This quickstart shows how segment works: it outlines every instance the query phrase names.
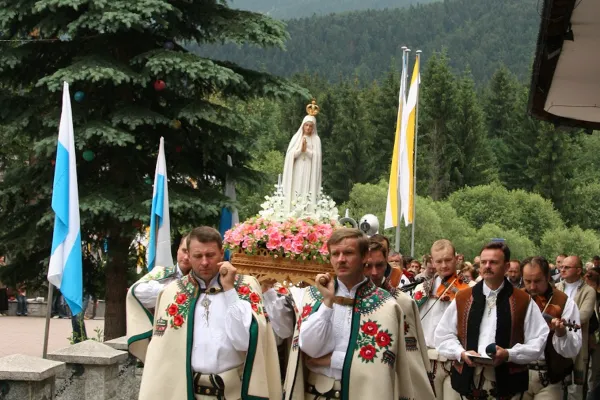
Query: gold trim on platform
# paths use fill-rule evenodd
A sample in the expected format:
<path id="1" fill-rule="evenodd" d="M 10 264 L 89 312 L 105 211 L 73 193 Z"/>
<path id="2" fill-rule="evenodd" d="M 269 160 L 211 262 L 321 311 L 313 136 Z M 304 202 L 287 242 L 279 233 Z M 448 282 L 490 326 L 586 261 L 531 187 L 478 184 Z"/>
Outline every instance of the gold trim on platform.
<path id="1" fill-rule="evenodd" d="M 317 274 L 326 273 L 333 274 L 333 270 L 332 265 L 306 261 L 293 260 L 286 258 L 274 258 L 265 250 L 259 250 L 259 255 L 248 255 L 244 253 L 234 253 L 231 257 L 231 262 L 240 273 L 252 275 L 260 282 L 273 279 L 281 283 L 288 283 L 297 284 L 301 282 L 305 282 L 314 285 Z"/>

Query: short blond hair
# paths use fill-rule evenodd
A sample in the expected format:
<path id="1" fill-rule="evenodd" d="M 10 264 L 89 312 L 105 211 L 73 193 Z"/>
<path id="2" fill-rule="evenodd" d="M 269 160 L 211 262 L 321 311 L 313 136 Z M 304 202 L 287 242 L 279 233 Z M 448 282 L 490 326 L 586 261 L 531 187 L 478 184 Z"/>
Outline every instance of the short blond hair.
<path id="1" fill-rule="evenodd" d="M 436 241 L 432 244 L 431 250 L 431 254 L 432 253 L 443 250 L 448 248 L 452 249 L 453 254 L 457 253 L 453 244 L 450 240 L 445 239 L 441 239 Z"/>

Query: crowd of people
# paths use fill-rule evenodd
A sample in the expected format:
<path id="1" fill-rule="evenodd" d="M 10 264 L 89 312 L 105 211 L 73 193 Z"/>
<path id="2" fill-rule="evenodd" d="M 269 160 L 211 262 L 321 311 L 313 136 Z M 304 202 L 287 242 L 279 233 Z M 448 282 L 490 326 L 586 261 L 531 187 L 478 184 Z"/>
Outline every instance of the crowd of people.
<path id="1" fill-rule="evenodd" d="M 129 351 L 144 363 L 139 399 L 363 399 L 375 396 L 385 399 L 568 399 L 598 398 L 599 358 L 594 346 L 598 341 L 598 303 L 599 257 L 584 267 L 578 255 L 559 255 L 553 265 L 539 255 L 523 260 L 512 260 L 509 247 L 501 241 L 487 243 L 472 263 L 465 260 L 448 240 L 437 240 L 420 262 L 391 251 L 388 240 L 379 234 L 368 238 L 359 230 L 344 228 L 334 231 L 328 243 L 333 274 L 317 274 L 312 285 L 285 286 L 238 273 L 233 265 L 225 261 L 220 233 L 209 227 L 198 227 L 181 240 L 175 267 L 157 267 L 130 288 L 127 299 Z"/>

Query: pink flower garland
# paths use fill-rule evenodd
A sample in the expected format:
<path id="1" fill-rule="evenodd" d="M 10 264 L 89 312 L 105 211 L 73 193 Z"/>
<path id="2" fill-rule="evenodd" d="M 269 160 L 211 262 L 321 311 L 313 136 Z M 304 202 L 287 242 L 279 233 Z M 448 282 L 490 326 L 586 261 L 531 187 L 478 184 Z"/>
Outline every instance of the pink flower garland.
<path id="1" fill-rule="evenodd" d="M 310 218 L 297 219 L 291 218 L 282 222 L 268 220 L 261 217 L 255 217 L 233 227 L 225 233 L 224 238 L 225 247 L 233 252 L 237 252 L 241 249 L 247 254 L 252 255 L 257 253 L 259 249 L 265 249 L 275 257 L 284 257 L 299 260 L 315 261 L 321 263 L 329 262 L 328 255 L 327 242 L 333 231 L 338 225 L 335 219 L 326 224 Z"/>

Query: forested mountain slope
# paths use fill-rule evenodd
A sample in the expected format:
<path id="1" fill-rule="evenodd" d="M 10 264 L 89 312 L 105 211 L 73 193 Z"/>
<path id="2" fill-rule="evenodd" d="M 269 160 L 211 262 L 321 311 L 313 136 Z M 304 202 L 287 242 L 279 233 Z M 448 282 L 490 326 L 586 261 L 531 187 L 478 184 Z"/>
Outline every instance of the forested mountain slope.
<path id="1" fill-rule="evenodd" d="M 321 15 L 351 11 L 371 9 L 390 9 L 399 8 L 418 3 L 428 3 L 440 0 L 233 0 L 228 4 L 232 7 L 264 13 L 279 19 L 288 19 L 305 17 L 309 17 L 315 15 Z"/>
<path id="2" fill-rule="evenodd" d="M 420 4 L 403 9 L 385 10 L 371 10 L 289 20 L 287 26 L 290 36 L 285 49 L 258 49 L 246 46 L 241 48 L 231 45 L 217 46 L 191 46 L 200 54 L 219 59 L 227 59 L 247 67 L 263 69 L 278 75 L 287 76 L 302 72 L 316 73 L 332 81 L 339 81 L 341 77 L 356 75 L 361 81 L 366 82 L 381 78 L 392 64 L 399 65 L 403 46 L 423 50 L 424 62 L 433 52 L 446 48 L 453 68 L 459 72 L 469 66 L 478 85 L 488 80 L 502 63 L 522 80 L 528 79 L 540 17 L 536 0 L 449 0 L 424 5 Z"/>

